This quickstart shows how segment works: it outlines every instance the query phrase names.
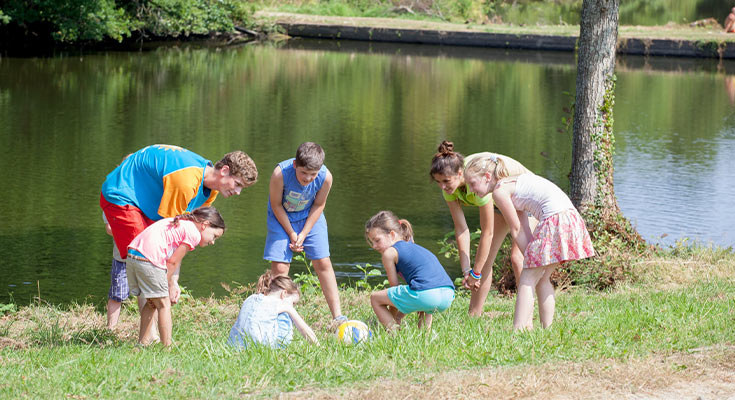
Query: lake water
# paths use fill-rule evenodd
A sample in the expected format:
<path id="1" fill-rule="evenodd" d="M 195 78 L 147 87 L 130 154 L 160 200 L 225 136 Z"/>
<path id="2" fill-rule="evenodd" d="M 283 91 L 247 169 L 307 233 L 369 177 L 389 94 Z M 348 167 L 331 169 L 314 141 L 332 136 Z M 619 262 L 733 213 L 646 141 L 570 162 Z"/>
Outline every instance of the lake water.
<path id="1" fill-rule="evenodd" d="M 85 300 L 103 304 L 108 287 L 111 241 L 104 229 L 98 204 L 100 184 L 124 155 L 150 144 L 163 143 L 182 145 L 214 161 L 229 150 L 242 149 L 251 155 L 260 169 L 260 181 L 237 197 L 215 201 L 230 229 L 214 246 L 196 250 L 184 259 L 180 281 L 196 296 L 223 295 L 220 282 L 250 283 L 269 266 L 263 259 L 268 178 L 277 162 L 292 156 L 299 143 L 309 140 L 322 144 L 335 181 L 325 212 L 329 223 L 332 257 L 340 282 L 361 275 L 356 264 L 379 263 L 379 253 L 370 250 L 362 235 L 365 221 L 380 209 L 390 209 L 413 223 L 418 243 L 437 252 L 437 240 L 452 229 L 452 221 L 438 188 L 428 179 L 429 162 L 440 140 L 453 140 L 460 152 L 494 151 L 511 156 L 567 189 L 571 156 L 571 137 L 558 131 L 574 94 L 575 70 L 573 54 L 444 47 L 294 40 L 284 45 L 251 45 L 229 49 L 163 48 L 148 53 L 108 53 L 37 58 L 0 58 L 0 164 L 5 172 L 0 179 L 6 206 L 0 209 L 0 302 L 28 303 L 40 293 L 41 299 L 54 303 Z M 735 65 L 724 60 L 619 58 L 614 127 L 616 133 L 615 186 L 621 208 L 647 240 L 668 245 L 686 237 L 725 247 L 735 243 L 735 219 L 731 210 L 735 193 Z M 459 276 L 458 263 L 442 259 L 451 276 Z M 479 226 L 476 209 L 466 210 L 472 228 Z M 303 265 L 293 264 L 292 272 L 304 271 Z"/>

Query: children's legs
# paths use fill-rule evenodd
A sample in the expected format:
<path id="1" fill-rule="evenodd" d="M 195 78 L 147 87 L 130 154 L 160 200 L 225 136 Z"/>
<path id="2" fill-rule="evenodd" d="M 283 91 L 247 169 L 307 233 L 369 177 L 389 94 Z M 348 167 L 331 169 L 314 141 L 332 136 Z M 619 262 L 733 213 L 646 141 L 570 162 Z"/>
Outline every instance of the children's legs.
<path id="1" fill-rule="evenodd" d="M 523 270 L 524 258 L 524 250 L 521 250 L 513 240 L 511 251 L 511 263 L 513 270 L 516 286 L 517 288 L 520 281 L 520 277 Z M 534 231 L 538 223 L 536 219 L 532 217 L 527 217 L 528 219 L 529 229 L 532 233 Z"/>
<path id="2" fill-rule="evenodd" d="M 321 259 L 312 260 L 312 264 L 318 277 L 325 299 L 334 319 L 335 318 L 342 315 L 336 277 L 329 256 Z"/>
<path id="3" fill-rule="evenodd" d="M 170 298 L 164 297 L 165 298 L 152 299 L 158 311 L 158 328 L 161 341 L 164 347 L 169 347 L 172 343 L 172 326 L 171 307 Z"/>
<path id="4" fill-rule="evenodd" d="M 494 217 L 494 231 L 492 240 L 489 251 L 488 257 L 483 267 L 479 290 L 472 291 L 469 308 L 469 316 L 481 316 L 487 296 L 492 287 L 493 266 L 494 261 L 506 235 L 509 231 L 508 226 L 502 216 L 497 214 Z"/>
<path id="5" fill-rule="evenodd" d="M 528 329 L 532 329 L 532 318 L 534 307 L 534 299 L 533 295 L 534 289 L 544 274 L 545 268 L 527 268 L 522 271 L 517 291 L 514 320 L 514 330 Z"/>
<path id="6" fill-rule="evenodd" d="M 107 329 L 113 329 L 116 325 L 118 323 L 121 306 L 122 303 L 118 301 L 112 299 L 108 299 L 107 306 Z"/>
<path id="7" fill-rule="evenodd" d="M 150 303 L 146 302 L 140 309 L 140 316 L 139 338 L 138 342 L 144 345 L 149 344 L 153 339 L 149 332 L 152 325 L 153 320 L 156 310 L 152 302 Z"/>
<path id="8" fill-rule="evenodd" d="M 145 345 L 149 344 L 153 341 L 153 337 L 149 333 L 154 317 L 157 311 L 158 321 L 158 329 L 161 341 L 165 348 L 172 344 L 172 330 L 171 307 L 170 299 L 166 296 L 161 298 L 154 298 L 148 299 L 141 312 L 141 324 L 139 336 L 139 342 Z"/>
<path id="9" fill-rule="evenodd" d="M 388 310 L 390 311 L 393 316 L 394 321 L 399 325 L 401 324 L 403 319 L 405 316 L 405 314 L 401 313 L 396 307 L 388 306 Z"/>
<path id="10" fill-rule="evenodd" d="M 552 323 L 555 310 L 555 290 L 550 280 L 551 275 L 558 265 L 559 264 L 553 264 L 542 268 L 544 269 L 544 273 L 536 286 L 536 292 L 539 305 L 539 313 L 541 325 L 544 328 L 548 328 Z"/>
<path id="11" fill-rule="evenodd" d="M 524 255 L 523 253 L 514 241 L 512 244 L 511 255 L 511 263 L 514 276 L 517 288 L 518 288 L 522 271 L 523 271 Z"/>
<path id="12" fill-rule="evenodd" d="M 418 312 L 418 327 L 421 328 L 425 328 L 426 330 L 430 330 L 432 325 L 433 315 L 429 313 L 423 312 Z"/>
<path id="13" fill-rule="evenodd" d="M 152 342 L 153 342 L 159 339 L 158 328 L 158 317 L 157 313 L 153 313 L 152 322 L 149 327 L 146 337 Z M 147 303 L 146 298 L 142 295 L 137 297 L 138 308 L 142 315 L 143 309 Z"/>
<path id="14" fill-rule="evenodd" d="M 272 261 L 271 264 L 271 271 L 274 276 L 279 276 L 281 275 L 288 276 L 289 271 L 290 267 L 290 263 Z"/>
<path id="15" fill-rule="evenodd" d="M 389 298 L 387 289 L 386 289 L 372 293 L 370 297 L 372 307 L 380 323 L 389 331 L 395 328 L 397 322 L 400 323 L 400 320 L 396 321 L 396 316 L 392 311 L 395 307 Z M 402 320 L 403 313 L 397 313 L 401 315 Z"/>

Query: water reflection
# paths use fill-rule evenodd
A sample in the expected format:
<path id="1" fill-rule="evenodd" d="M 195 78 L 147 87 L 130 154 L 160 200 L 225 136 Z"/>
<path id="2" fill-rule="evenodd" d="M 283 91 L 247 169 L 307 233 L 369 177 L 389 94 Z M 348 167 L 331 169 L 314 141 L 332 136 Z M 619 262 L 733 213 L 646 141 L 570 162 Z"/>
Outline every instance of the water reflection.
<path id="1" fill-rule="evenodd" d="M 269 265 L 262 260 L 268 175 L 277 162 L 292 156 L 299 143 L 310 139 L 324 146 L 335 183 L 326 208 L 332 255 L 341 282 L 357 279 L 364 274 L 356 265 L 379 264 L 380 256 L 366 245 L 362 230 L 366 219 L 381 209 L 390 209 L 414 224 L 418 243 L 437 252 L 436 241 L 453 228 L 450 215 L 437 187 L 428 180 L 428 165 L 438 143 L 448 137 L 463 153 L 491 150 L 512 156 L 534 171 L 567 188 L 572 138 L 558 131 L 574 90 L 575 68 L 572 54 L 431 46 L 297 40 L 283 47 L 247 46 L 225 50 L 195 49 L 166 49 L 145 53 L 111 53 L 43 59 L 0 59 L 0 164 L 6 172 L 0 179 L 8 206 L 0 210 L 0 247 L 5 255 L 0 265 L 0 302 L 13 297 L 25 304 L 40 290 L 42 298 L 54 302 L 89 299 L 102 303 L 107 291 L 111 243 L 103 228 L 98 203 L 100 183 L 123 155 L 152 143 L 176 143 L 212 159 L 233 149 L 243 149 L 253 156 L 261 172 L 261 181 L 236 199 L 216 201 L 230 229 L 217 245 L 193 252 L 182 267 L 181 282 L 196 295 L 223 294 L 220 282 L 250 283 Z M 735 222 L 729 209 L 734 195 L 735 118 L 730 89 L 735 63 L 689 59 L 625 57 L 619 60 L 615 112 L 616 150 L 616 191 L 622 209 L 647 239 L 668 244 L 687 236 L 726 246 L 732 245 Z M 441 258 L 452 277 L 460 274 L 457 263 Z M 479 227 L 477 213 L 467 212 L 469 226 Z M 292 272 L 304 272 L 304 267 L 294 263 Z"/>

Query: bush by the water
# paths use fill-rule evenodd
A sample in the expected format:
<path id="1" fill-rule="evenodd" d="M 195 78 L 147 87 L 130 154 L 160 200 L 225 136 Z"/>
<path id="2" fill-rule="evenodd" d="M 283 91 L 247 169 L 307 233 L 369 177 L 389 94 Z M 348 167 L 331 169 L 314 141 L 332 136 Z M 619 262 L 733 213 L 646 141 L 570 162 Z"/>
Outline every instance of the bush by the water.
<path id="1" fill-rule="evenodd" d="M 248 23 L 253 11 L 247 2 L 235 0 L 144 0 L 134 1 L 96 0 L 9 0 L 2 3 L 0 11 L 0 35 L 7 40 L 32 39 L 41 42 L 80 43 L 110 40 L 121 41 L 136 34 L 144 36 L 171 37 L 207 34 L 211 32 L 231 32 L 235 25 Z"/>
<path id="2" fill-rule="evenodd" d="M 632 267 L 634 263 L 655 251 L 656 247 L 647 245 L 624 218 L 620 217 L 614 224 L 610 223 L 594 222 L 602 220 L 593 215 L 585 215 L 596 255 L 592 258 L 567 262 L 552 275 L 552 280 L 558 288 L 575 285 L 602 290 L 623 282 L 632 280 L 637 270 Z M 512 272 L 510 259 L 511 241 L 509 234 L 501 246 L 493 266 L 493 284 L 500 293 L 509 294 L 515 291 L 516 283 Z M 441 246 L 440 252 L 444 257 L 458 261 L 458 251 L 453 231 L 448 233 L 438 242 Z M 481 233 L 479 229 L 471 235 L 471 260 L 475 257 Z"/>

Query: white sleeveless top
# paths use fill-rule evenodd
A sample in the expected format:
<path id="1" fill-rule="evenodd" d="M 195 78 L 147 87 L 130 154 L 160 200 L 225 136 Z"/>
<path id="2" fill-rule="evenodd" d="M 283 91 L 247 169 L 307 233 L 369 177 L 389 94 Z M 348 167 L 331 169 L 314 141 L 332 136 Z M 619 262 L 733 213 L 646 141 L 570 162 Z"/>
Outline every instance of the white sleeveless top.
<path id="1" fill-rule="evenodd" d="M 514 179 L 511 178 L 508 182 L 516 181 L 516 185 L 515 192 L 511 195 L 511 199 L 516 209 L 529 213 L 539 221 L 566 210 L 575 208 L 568 196 L 556 185 L 543 177 L 530 173 L 526 173 L 518 176 Z"/>

